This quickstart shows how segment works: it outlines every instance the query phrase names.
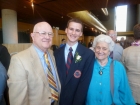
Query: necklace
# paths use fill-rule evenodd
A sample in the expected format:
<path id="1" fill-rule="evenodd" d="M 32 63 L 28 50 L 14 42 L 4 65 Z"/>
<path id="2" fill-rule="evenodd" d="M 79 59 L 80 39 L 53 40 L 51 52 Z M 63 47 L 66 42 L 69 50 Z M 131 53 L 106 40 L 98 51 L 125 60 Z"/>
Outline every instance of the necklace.
<path id="1" fill-rule="evenodd" d="M 134 43 L 133 41 L 131 45 L 134 46 L 140 46 L 140 42 L 138 41 L 134 41 Z"/>
<path id="2" fill-rule="evenodd" d="M 100 76 L 101 75 L 103 74 L 103 68 L 100 68 L 100 71 L 98 72 Z"/>
<path id="3" fill-rule="evenodd" d="M 100 70 L 99 73 L 101 76 L 103 73 L 103 71 Z"/>

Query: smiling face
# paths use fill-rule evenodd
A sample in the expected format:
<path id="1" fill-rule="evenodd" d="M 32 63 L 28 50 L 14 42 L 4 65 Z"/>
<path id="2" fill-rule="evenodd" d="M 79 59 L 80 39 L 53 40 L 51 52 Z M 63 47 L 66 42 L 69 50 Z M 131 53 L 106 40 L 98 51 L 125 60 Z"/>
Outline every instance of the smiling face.
<path id="1" fill-rule="evenodd" d="M 34 45 L 44 52 L 46 52 L 48 48 L 50 48 L 52 44 L 52 38 L 49 34 L 48 36 L 48 33 L 53 33 L 51 26 L 47 23 L 45 22 L 41 22 L 37 24 L 36 24 L 34 28 L 33 33 L 31 33 L 31 35 L 33 42 Z"/>
<path id="2" fill-rule="evenodd" d="M 115 42 L 117 38 L 117 34 L 116 31 L 112 30 L 109 30 L 107 33 L 107 35 L 111 37 L 114 42 Z"/>
<path id="3" fill-rule="evenodd" d="M 95 47 L 95 50 L 94 48 L 96 58 L 100 61 L 104 61 L 104 60 L 108 59 L 109 53 L 110 55 L 109 45 L 105 42 L 98 42 Z"/>
<path id="4" fill-rule="evenodd" d="M 78 42 L 79 37 L 82 36 L 82 25 L 79 23 L 74 22 L 70 22 L 68 26 L 65 30 L 65 31 L 67 35 L 67 39 L 68 37 L 67 43 L 71 46 Z"/>

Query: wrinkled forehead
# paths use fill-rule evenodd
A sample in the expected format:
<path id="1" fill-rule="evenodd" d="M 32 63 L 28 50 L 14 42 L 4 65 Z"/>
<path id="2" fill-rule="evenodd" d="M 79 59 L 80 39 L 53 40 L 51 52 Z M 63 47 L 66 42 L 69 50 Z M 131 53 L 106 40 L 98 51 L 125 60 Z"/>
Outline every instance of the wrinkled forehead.
<path id="1" fill-rule="evenodd" d="M 51 26 L 47 23 L 46 22 L 42 22 L 37 24 L 34 26 L 34 28 L 33 32 L 52 32 L 52 30 Z"/>

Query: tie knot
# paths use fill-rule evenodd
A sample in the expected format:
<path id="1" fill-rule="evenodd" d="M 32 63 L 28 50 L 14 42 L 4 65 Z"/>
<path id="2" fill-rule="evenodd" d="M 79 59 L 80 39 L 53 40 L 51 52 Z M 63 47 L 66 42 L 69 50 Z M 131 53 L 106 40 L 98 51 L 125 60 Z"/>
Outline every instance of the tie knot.
<path id="1" fill-rule="evenodd" d="M 48 57 L 47 53 L 44 53 L 44 57 L 48 59 Z"/>
<path id="2" fill-rule="evenodd" d="M 71 53 L 73 51 L 72 47 L 70 47 L 69 50 Z"/>

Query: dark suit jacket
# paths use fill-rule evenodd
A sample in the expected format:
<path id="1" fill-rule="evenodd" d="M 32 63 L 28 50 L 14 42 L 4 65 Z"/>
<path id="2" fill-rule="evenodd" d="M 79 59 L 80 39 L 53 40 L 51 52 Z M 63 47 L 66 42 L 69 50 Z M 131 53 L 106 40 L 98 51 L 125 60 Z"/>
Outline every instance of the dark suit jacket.
<path id="1" fill-rule="evenodd" d="M 11 57 L 6 47 L 0 44 L 0 60 L 2 64 L 5 68 L 8 72 L 8 70 L 9 66 Z M 7 85 L 4 93 L 4 97 L 7 105 L 11 105 L 9 104 L 9 100 L 8 89 Z"/>
<path id="2" fill-rule="evenodd" d="M 8 70 L 10 62 L 10 55 L 6 47 L 2 45 L 0 45 L 0 60 L 3 65 L 6 69 L 7 70 Z"/>
<path id="3" fill-rule="evenodd" d="M 82 60 L 76 63 L 75 62 L 75 55 L 70 67 L 68 75 L 66 77 L 66 67 L 64 54 L 65 46 L 62 47 L 55 51 L 54 53 L 59 76 L 60 77 L 61 87 L 60 101 L 59 105 L 85 105 L 85 101 L 87 93 L 87 92 L 91 78 L 93 69 L 93 62 L 95 58 L 94 53 L 89 49 L 80 44 L 78 44 L 76 51 L 82 58 Z M 81 72 L 81 76 L 80 74 Z"/>

